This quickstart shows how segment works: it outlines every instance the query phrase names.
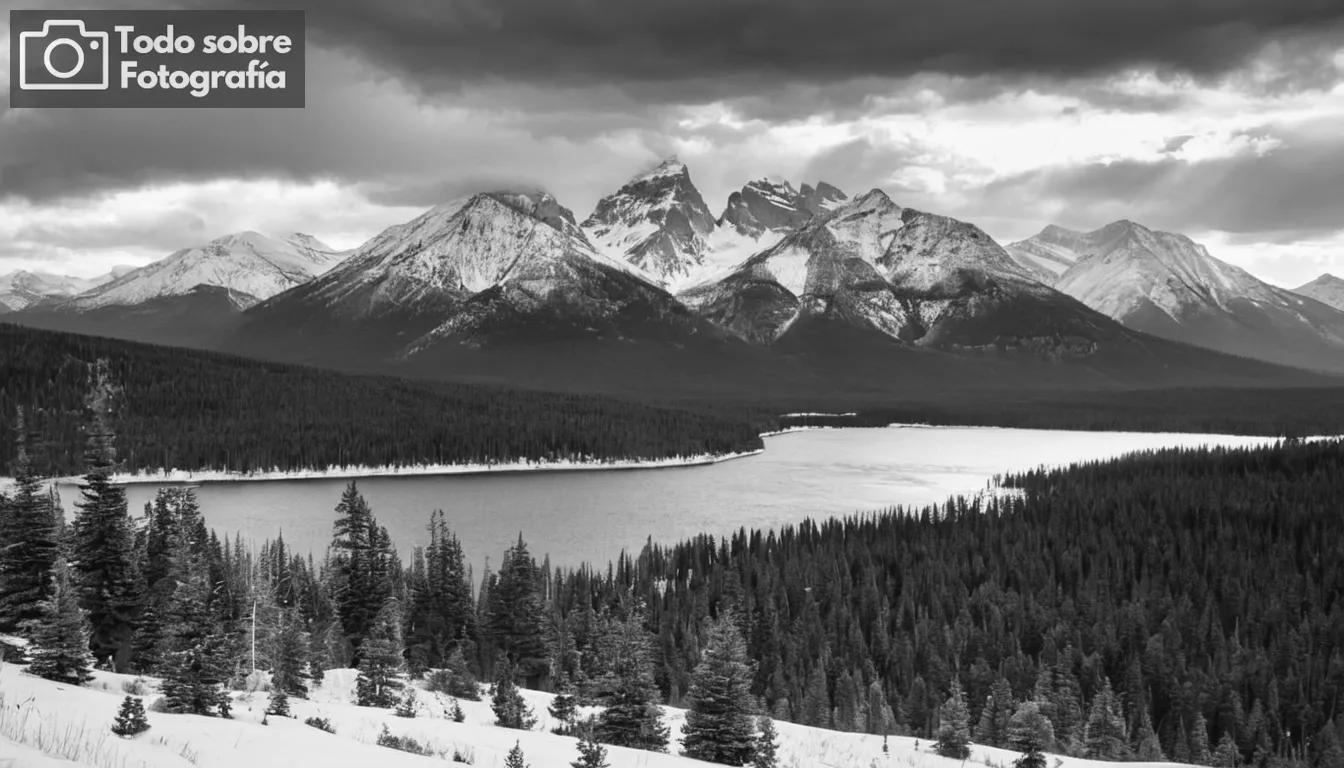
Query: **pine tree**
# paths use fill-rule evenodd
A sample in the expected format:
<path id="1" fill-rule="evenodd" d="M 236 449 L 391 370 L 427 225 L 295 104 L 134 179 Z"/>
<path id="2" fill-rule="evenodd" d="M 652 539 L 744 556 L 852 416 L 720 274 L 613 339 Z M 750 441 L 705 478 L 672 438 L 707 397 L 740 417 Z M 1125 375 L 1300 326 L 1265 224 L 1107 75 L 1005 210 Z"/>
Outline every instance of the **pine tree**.
<path id="1" fill-rule="evenodd" d="M 1040 702 L 1028 701 L 1019 705 L 1010 719 L 1005 736 L 1007 746 L 1024 754 L 1015 764 L 1019 768 L 1044 768 L 1046 762 L 1043 753 L 1054 741 L 1053 727 L 1049 719 L 1043 714 Z"/>
<path id="2" fill-rule="evenodd" d="M 122 737 L 131 737 L 150 729 L 142 700 L 137 697 L 128 695 L 124 699 L 111 728 L 113 733 Z"/>
<path id="3" fill-rule="evenodd" d="M 773 720 L 767 716 L 762 716 L 758 719 L 759 733 L 756 739 L 752 765 L 756 768 L 778 768 L 778 752 L 779 746 L 777 732 Z"/>
<path id="4" fill-rule="evenodd" d="M 288 697 L 284 689 L 280 687 L 274 687 L 270 695 L 266 714 L 287 717 L 291 717 L 291 712 Z"/>
<path id="5" fill-rule="evenodd" d="M 307 699 L 308 693 L 309 639 L 301 628 L 300 619 L 296 610 L 290 610 L 282 613 L 276 632 L 276 655 L 273 666 L 271 683 L 273 687 L 283 690 L 287 695 Z"/>
<path id="6" fill-rule="evenodd" d="M 960 683 L 954 679 L 951 686 L 951 693 L 940 709 L 940 724 L 936 736 L 937 742 L 935 748 L 939 755 L 963 760 L 969 757 L 970 732 L 969 725 L 969 713 Z"/>
<path id="7" fill-rule="evenodd" d="M 578 705 L 573 684 L 567 677 L 562 683 L 548 710 L 549 714 L 560 724 L 551 730 L 557 735 L 570 735 L 574 731 L 578 714 Z"/>
<path id="8" fill-rule="evenodd" d="M 1109 680 L 1105 679 L 1101 689 L 1094 698 L 1085 729 L 1085 757 L 1089 759 L 1108 760 L 1112 761 L 1126 759 L 1130 754 L 1124 719 Z"/>
<path id="9" fill-rule="evenodd" d="M 577 746 L 580 755 L 579 759 L 571 762 L 571 768 L 611 768 L 606 761 L 607 753 L 605 747 L 593 740 L 591 734 L 585 733 L 580 739 Z"/>
<path id="10" fill-rule="evenodd" d="M 829 689 L 824 660 L 814 667 L 807 679 L 807 685 L 803 697 L 799 714 L 799 723 L 819 728 L 828 728 L 832 725 Z"/>
<path id="11" fill-rule="evenodd" d="M 744 766 L 751 760 L 755 739 L 754 709 L 750 687 L 755 672 L 747 657 L 745 642 L 737 630 L 733 614 L 728 611 L 711 625 L 701 661 L 692 673 L 686 722 L 682 729 L 684 754 L 690 758 L 733 766 Z"/>
<path id="12" fill-rule="evenodd" d="M 402 687 L 395 677 L 403 670 L 401 623 L 399 603 L 395 598 L 388 598 L 379 611 L 362 646 L 356 685 L 358 706 L 392 707 Z"/>
<path id="13" fill-rule="evenodd" d="M 164 632 L 166 649 L 164 654 L 162 692 L 167 712 L 205 715 L 215 711 L 227 717 L 230 709 L 229 697 L 223 686 L 228 676 L 228 660 L 227 639 L 210 607 L 211 589 L 209 571 L 204 559 L 192 550 L 196 543 L 184 530 L 173 533 L 170 541 L 171 561 L 169 579 L 176 583 L 169 600 Z"/>
<path id="14" fill-rule="evenodd" d="M 539 683 L 548 665 L 548 653 L 543 626 L 543 610 L 539 591 L 541 575 L 520 533 L 517 543 L 506 552 L 495 582 L 489 590 L 488 617 L 487 631 L 490 637 L 520 678 L 534 685 Z"/>
<path id="15" fill-rule="evenodd" d="M 1219 742 L 1211 758 L 1211 764 L 1216 768 L 1236 768 L 1240 762 L 1240 754 L 1231 733 L 1225 732 Z"/>
<path id="16" fill-rule="evenodd" d="M 359 667 L 366 636 L 373 632 L 380 612 L 392 596 L 392 585 L 390 579 L 392 552 L 386 531 L 380 527 L 366 501 L 359 492 L 355 481 L 351 481 L 337 506 L 332 546 L 333 595 L 341 625 L 355 649 L 353 662 Z"/>
<path id="17" fill-rule="evenodd" d="M 670 735 L 659 703 L 661 696 L 654 680 L 652 638 L 643 628 L 641 611 L 636 610 L 623 621 L 613 621 L 608 629 L 607 668 L 602 684 L 610 691 L 606 707 L 597 718 L 594 738 L 606 744 L 658 752 L 666 751 Z"/>
<path id="18" fill-rule="evenodd" d="M 1152 726 L 1150 718 L 1146 709 L 1141 710 L 1140 724 L 1135 736 L 1136 747 L 1135 752 L 1136 759 L 1141 762 L 1166 762 L 1166 757 L 1163 752 L 1159 738 Z"/>
<path id="19" fill-rule="evenodd" d="M 117 672 L 125 672 L 131 661 L 134 637 L 143 598 L 137 564 L 134 530 L 128 507 L 125 487 L 110 482 L 116 466 L 115 436 L 112 426 L 113 400 L 117 393 L 108 373 L 106 360 L 99 360 L 91 372 L 86 408 L 90 413 L 84 458 L 86 472 L 80 487 L 81 499 L 78 503 L 73 528 L 72 559 L 81 593 L 81 602 L 91 624 L 91 650 L 97 660 L 110 663 Z"/>
<path id="20" fill-rule="evenodd" d="M 511 665 L 506 663 L 500 667 L 499 677 L 495 684 L 492 699 L 492 709 L 496 717 L 497 724 L 506 728 L 529 730 L 537 724 L 531 709 L 526 703 L 517 687 L 514 671 Z"/>
<path id="21" fill-rule="evenodd" d="M 88 629 L 85 616 L 78 603 L 78 597 L 71 582 L 69 568 L 63 558 L 58 558 L 54 566 L 51 595 L 41 603 L 41 617 L 25 622 L 22 628 L 31 640 L 29 673 L 43 678 L 79 686 L 93 677 L 90 671 L 93 661 L 89 651 Z"/>
<path id="22" fill-rule="evenodd" d="M 1198 765 L 1208 765 L 1211 760 L 1211 756 L 1209 748 L 1207 722 L 1202 712 L 1196 711 L 1189 733 L 1189 760 Z"/>
<path id="23" fill-rule="evenodd" d="M 43 616 L 45 603 L 50 598 L 53 587 L 52 573 L 58 556 L 58 524 L 51 496 L 43 491 L 36 454 L 41 436 L 28 422 L 21 408 L 16 415 L 16 436 L 17 458 L 12 467 L 15 488 L 5 507 L 5 514 L 0 519 L 4 526 L 0 533 L 0 614 L 0 633 L 14 633 L 26 624 Z"/>
<path id="24" fill-rule="evenodd" d="M 520 743 L 516 741 L 514 746 L 509 752 L 506 757 L 505 764 L 505 768 L 529 768 L 528 764 L 524 762 L 524 754 L 520 747 Z"/>

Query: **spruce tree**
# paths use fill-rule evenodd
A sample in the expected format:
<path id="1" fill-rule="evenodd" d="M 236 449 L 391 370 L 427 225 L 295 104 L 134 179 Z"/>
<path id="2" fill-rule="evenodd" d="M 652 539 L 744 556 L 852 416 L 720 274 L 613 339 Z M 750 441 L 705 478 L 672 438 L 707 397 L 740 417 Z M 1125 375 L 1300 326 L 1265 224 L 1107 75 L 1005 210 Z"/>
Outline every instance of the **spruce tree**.
<path id="1" fill-rule="evenodd" d="M 25 622 L 22 628 L 31 640 L 29 673 L 46 679 L 79 686 L 93 677 L 90 671 L 93 661 L 89 651 L 89 637 L 86 618 L 78 603 L 78 597 L 71 581 L 69 569 L 63 558 L 58 558 L 54 567 L 51 595 L 41 603 L 41 617 Z"/>
<path id="2" fill-rule="evenodd" d="M 504 764 L 505 768 L 529 768 L 524 758 L 524 754 L 520 747 L 520 743 L 516 741 L 514 746 L 508 753 Z"/>
<path id="3" fill-rule="evenodd" d="M 1166 758 L 1158 736 L 1152 727 L 1151 720 L 1145 707 L 1141 712 L 1141 717 L 1139 727 L 1135 737 L 1136 746 L 1135 751 L 1135 758 L 1141 762 L 1165 762 Z"/>
<path id="4" fill-rule="evenodd" d="M 1109 681 L 1105 679 L 1101 689 L 1094 698 L 1085 729 L 1084 756 L 1089 759 L 1106 760 L 1112 761 L 1125 759 L 1130 755 L 1124 717 Z"/>
<path id="5" fill-rule="evenodd" d="M 800 707 L 799 720 L 801 724 L 819 728 L 831 728 L 831 716 L 830 697 L 824 659 L 817 664 L 807 678 L 807 684 Z"/>
<path id="6" fill-rule="evenodd" d="M 529 730 L 537 724 L 531 709 L 523 698 L 517 686 L 514 671 L 511 665 L 505 663 L 500 667 L 499 676 L 495 684 L 492 699 L 492 709 L 496 717 L 497 724 L 505 728 Z"/>
<path id="7" fill-rule="evenodd" d="M 1189 733 L 1189 760 L 1198 765 L 1208 765 L 1211 760 L 1211 756 L 1209 748 L 1209 736 L 1207 722 L 1202 712 L 1196 710 Z"/>
<path id="8" fill-rule="evenodd" d="M 1009 721 L 1004 739 L 1008 747 L 1024 754 L 1013 764 L 1019 768 L 1044 768 L 1046 761 L 1043 753 L 1054 741 L 1053 727 L 1049 719 L 1043 714 L 1040 702 L 1034 701 L 1027 701 L 1018 706 Z"/>
<path id="9" fill-rule="evenodd" d="M 351 481 L 336 508 L 331 563 L 333 578 L 334 601 L 341 624 L 355 650 L 353 662 L 358 666 L 362 656 L 362 645 L 376 624 L 378 615 L 392 595 L 389 566 L 392 555 L 386 531 L 380 527 L 366 501 L 359 492 L 355 481 Z"/>
<path id="10" fill-rule="evenodd" d="M 269 699 L 266 714 L 287 717 L 291 717 L 291 712 L 288 697 L 284 689 L 279 687 L 276 687 L 272 689 Z"/>
<path id="11" fill-rule="evenodd" d="M 578 705 L 573 684 L 567 677 L 562 682 L 559 690 L 548 708 L 548 712 L 559 724 L 551 731 L 558 735 L 571 735 L 575 729 L 578 712 Z"/>
<path id="12" fill-rule="evenodd" d="M 642 627 L 642 614 L 637 608 L 626 620 L 612 622 L 608 628 L 607 667 L 602 684 L 610 693 L 606 707 L 598 716 L 595 728 L 595 738 L 605 744 L 659 752 L 666 751 L 670 736 L 660 704 L 661 697 L 654 678 L 652 638 Z"/>
<path id="13" fill-rule="evenodd" d="M 302 631 L 299 614 L 295 609 L 282 612 L 276 632 L 276 642 L 275 657 L 272 672 L 271 685 L 284 691 L 287 695 L 306 699 L 308 695 L 309 637 Z"/>
<path id="14" fill-rule="evenodd" d="M 1236 744 L 1230 732 L 1225 732 L 1219 742 L 1211 758 L 1211 764 L 1216 768 L 1236 768 L 1240 763 L 1240 754 Z"/>
<path id="15" fill-rule="evenodd" d="M 150 729 L 142 699 L 128 694 L 124 699 L 111 728 L 113 733 L 124 738 L 131 737 Z"/>
<path id="16" fill-rule="evenodd" d="M 378 613 L 362 646 L 356 684 L 358 706 L 389 707 L 394 706 L 401 688 L 396 676 L 403 670 L 403 655 L 400 610 L 398 602 L 395 598 L 388 598 Z"/>
<path id="17" fill-rule="evenodd" d="M 950 695 L 940 709 L 940 723 L 936 736 L 937 742 L 935 748 L 938 754 L 947 757 L 964 760 L 970 756 L 969 746 L 970 742 L 969 713 L 960 683 L 955 678 L 952 682 Z"/>
<path id="18" fill-rule="evenodd" d="M 591 734 L 585 733 L 578 741 L 579 758 L 571 763 L 571 768 L 611 768 L 606 761 L 607 753 L 605 747 L 593 740 Z"/>
<path id="19" fill-rule="evenodd" d="M 179 530 L 171 536 L 170 579 L 176 583 L 168 603 L 164 634 L 166 647 L 162 667 L 164 703 L 168 712 L 206 715 L 215 712 L 228 717 L 231 702 L 223 686 L 228 677 L 228 640 L 210 606 L 211 591 L 210 574 L 206 560 L 194 551 L 198 542 L 188 536 L 187 532 Z"/>
<path id="20" fill-rule="evenodd" d="M 548 650 L 546 645 L 540 589 L 541 574 L 520 533 L 517 543 L 506 552 L 495 582 L 491 586 L 488 599 L 488 635 L 521 679 L 532 685 L 539 683 L 548 667 Z"/>
<path id="21" fill-rule="evenodd" d="M 51 496 L 43 490 L 38 468 L 39 433 L 31 427 L 21 408 L 17 413 L 15 430 L 17 457 L 12 466 L 15 487 L 6 505 L 6 513 L 0 520 L 4 525 L 0 538 L 3 549 L 0 553 L 0 633 L 15 633 L 28 622 L 42 617 L 53 588 L 52 572 L 58 556 L 58 524 Z"/>
<path id="22" fill-rule="evenodd" d="M 86 405 L 89 412 L 84 460 L 86 472 L 80 487 L 81 499 L 77 504 L 73 527 L 73 563 L 80 588 L 81 601 L 91 624 L 91 651 L 100 662 L 109 662 L 117 672 L 126 672 L 131 661 L 134 637 L 143 598 L 138 568 L 133 524 L 129 513 L 125 488 L 110 481 L 116 466 L 115 434 L 112 426 L 113 400 L 117 392 L 110 379 L 106 360 L 99 360 L 92 371 Z"/>
<path id="23" fill-rule="evenodd" d="M 778 735 L 773 720 L 768 716 L 762 716 L 758 719 L 759 733 L 756 739 L 752 765 L 756 768 L 778 768 Z M 884 735 L 884 750 L 886 744 Z"/>
<path id="24" fill-rule="evenodd" d="M 684 755 L 696 759 L 733 766 L 744 766 L 751 760 L 755 739 L 754 707 L 749 689 L 755 672 L 747 657 L 745 643 L 737 629 L 733 615 L 728 611 L 711 625 L 702 658 L 692 673 L 686 722 L 682 729 Z"/>

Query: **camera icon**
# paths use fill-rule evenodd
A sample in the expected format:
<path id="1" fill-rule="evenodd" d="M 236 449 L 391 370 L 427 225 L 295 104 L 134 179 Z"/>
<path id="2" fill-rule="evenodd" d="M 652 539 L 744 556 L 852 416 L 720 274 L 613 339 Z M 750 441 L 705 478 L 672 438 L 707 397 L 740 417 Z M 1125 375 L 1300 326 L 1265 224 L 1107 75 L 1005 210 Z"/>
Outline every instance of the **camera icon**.
<path id="1" fill-rule="evenodd" d="M 21 32 L 19 36 L 19 89 L 24 90 L 107 90 L 109 86 L 109 37 L 107 32 L 87 31 L 82 20 L 52 20 L 45 21 L 42 30 Z M 56 55 L 69 56 L 61 52 L 68 48 L 74 52 L 74 65 L 55 60 Z"/>

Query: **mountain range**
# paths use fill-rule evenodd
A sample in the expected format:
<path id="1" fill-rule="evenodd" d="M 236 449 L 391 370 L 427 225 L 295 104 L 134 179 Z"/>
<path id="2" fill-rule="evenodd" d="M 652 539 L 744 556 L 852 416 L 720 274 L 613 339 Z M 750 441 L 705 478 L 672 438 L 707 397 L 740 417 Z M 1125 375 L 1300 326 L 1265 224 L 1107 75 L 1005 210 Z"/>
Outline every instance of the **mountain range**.
<path id="1" fill-rule="evenodd" d="M 1302 290 L 1294 292 L 1265 283 L 1244 270 L 1213 257 L 1207 249 L 1183 235 L 1153 230 L 1125 219 L 1087 233 L 1051 226 L 1027 240 L 1009 244 L 1008 251 L 1018 264 L 1049 285 L 1135 330 L 1224 352 L 1302 368 L 1344 369 L 1344 312 Z"/>
<path id="2" fill-rule="evenodd" d="M 828 392 L 839 389 L 885 397 L 922 391 L 1309 382 L 1329 380 L 1305 370 L 1344 372 L 1344 312 L 1311 298 L 1266 285 L 1183 237 L 1120 221 L 1090 233 L 1054 227 L 1005 248 L 974 224 L 902 206 L 877 189 L 852 197 L 826 182 L 798 186 L 781 179 L 758 179 L 733 192 L 716 218 L 681 162 L 673 156 L 606 195 L 582 221 L 547 192 L 487 192 L 463 196 L 385 230 L 351 252 L 339 252 L 304 234 L 270 237 L 251 232 L 219 238 L 67 297 L 23 306 L 5 319 L 50 328 L 212 349 L 360 371 L 670 395 L 730 390 L 746 397 L 765 391 Z"/>

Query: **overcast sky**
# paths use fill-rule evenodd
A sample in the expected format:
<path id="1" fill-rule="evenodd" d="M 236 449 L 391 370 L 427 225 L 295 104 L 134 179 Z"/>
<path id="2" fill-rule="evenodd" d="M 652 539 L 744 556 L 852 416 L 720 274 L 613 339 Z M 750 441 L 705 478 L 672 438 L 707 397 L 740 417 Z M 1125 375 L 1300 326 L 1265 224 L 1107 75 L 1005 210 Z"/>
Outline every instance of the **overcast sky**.
<path id="1" fill-rule="evenodd" d="M 7 110 L 7 89 L 0 102 L 0 273 L 26 267 L 91 277 L 116 264 L 141 264 L 241 229 L 309 232 L 338 247 L 353 247 L 382 229 L 463 193 L 518 186 L 546 188 L 583 219 L 601 196 L 668 154 L 678 154 L 716 215 L 732 190 L 762 175 L 831 182 L 852 195 L 880 186 L 898 203 L 976 222 L 1003 243 L 1029 236 L 1048 223 L 1089 230 L 1121 218 L 1188 235 L 1270 282 L 1293 287 L 1329 270 L 1344 276 L 1344 3 L 1333 0 L 423 0 L 309 1 L 307 109 L 300 110 Z M 265 2 L 191 2 L 118 7 L 266 7 Z M 0 77 L 8 78 L 8 13 L 0 16 Z M 86 7 L 88 3 L 22 2 L 19 7 Z"/>

